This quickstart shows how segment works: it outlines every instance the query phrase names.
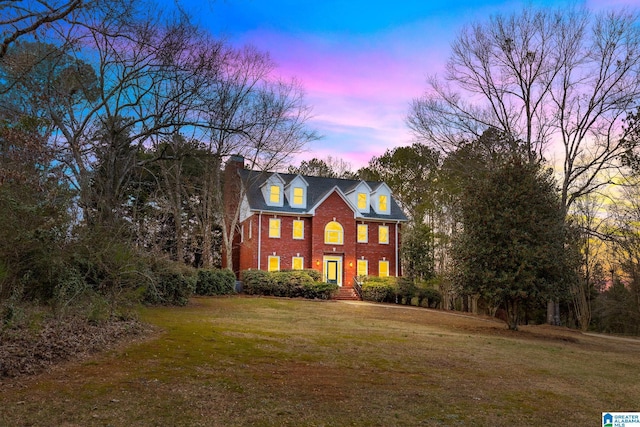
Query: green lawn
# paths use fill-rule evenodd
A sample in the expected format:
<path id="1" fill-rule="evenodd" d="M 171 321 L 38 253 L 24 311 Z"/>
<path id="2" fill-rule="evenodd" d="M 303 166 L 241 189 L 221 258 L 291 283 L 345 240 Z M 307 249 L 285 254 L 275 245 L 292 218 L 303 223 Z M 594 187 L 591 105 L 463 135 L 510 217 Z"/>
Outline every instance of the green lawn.
<path id="1" fill-rule="evenodd" d="M 3 381 L 0 385 L 0 425 L 77 426 L 321 426 L 465 425 L 498 426 L 601 425 L 601 411 L 640 411 L 640 342 L 609 339 L 546 326 L 525 327 L 519 332 L 509 332 L 502 323 L 442 311 L 360 303 L 236 297 L 230 298 L 197 298 L 184 308 L 151 308 L 141 311 L 142 319 L 159 327 L 156 335 L 90 359 L 68 363 L 38 376 Z"/>

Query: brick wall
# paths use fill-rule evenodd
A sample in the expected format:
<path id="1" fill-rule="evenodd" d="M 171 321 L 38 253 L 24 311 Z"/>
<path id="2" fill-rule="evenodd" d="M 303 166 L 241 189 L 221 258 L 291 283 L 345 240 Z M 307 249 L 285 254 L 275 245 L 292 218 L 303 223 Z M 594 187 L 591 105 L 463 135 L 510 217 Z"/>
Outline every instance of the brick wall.
<path id="1" fill-rule="evenodd" d="M 352 286 L 354 277 L 356 272 L 355 255 L 356 237 L 356 227 L 353 210 L 347 204 L 337 192 L 333 192 L 317 209 L 313 218 L 312 251 L 314 259 L 314 267 L 321 272 L 323 267 L 322 262 L 325 255 L 343 256 L 343 286 Z M 324 243 L 324 234 L 326 224 L 334 220 L 342 225 L 344 232 L 344 245 L 328 245 Z"/>
<path id="2" fill-rule="evenodd" d="M 305 217 L 285 215 L 262 214 L 262 243 L 261 260 L 260 264 L 262 270 L 267 270 L 268 266 L 268 257 L 274 255 L 280 257 L 280 270 L 292 269 L 292 258 L 298 256 L 304 258 L 304 268 L 312 268 L 311 259 L 311 248 L 309 244 L 311 232 L 311 218 Z M 280 238 L 269 238 L 269 218 L 279 218 L 281 223 Z M 304 221 L 304 240 L 293 239 L 293 221 L 298 219 Z M 256 217 L 256 225 L 259 220 Z"/>
<path id="3" fill-rule="evenodd" d="M 368 225 L 368 243 L 357 243 L 356 248 L 356 259 L 364 259 L 368 261 L 369 274 L 377 276 L 379 269 L 379 260 L 389 260 L 389 275 L 394 276 L 396 271 L 396 256 L 395 252 L 396 246 L 396 227 L 398 227 L 398 239 L 400 239 L 400 226 L 394 222 L 358 221 L 358 223 L 364 223 Z M 388 226 L 389 232 L 389 244 L 379 244 L 379 225 L 384 225 Z M 399 275 L 401 275 L 400 269 L 398 269 Z"/>

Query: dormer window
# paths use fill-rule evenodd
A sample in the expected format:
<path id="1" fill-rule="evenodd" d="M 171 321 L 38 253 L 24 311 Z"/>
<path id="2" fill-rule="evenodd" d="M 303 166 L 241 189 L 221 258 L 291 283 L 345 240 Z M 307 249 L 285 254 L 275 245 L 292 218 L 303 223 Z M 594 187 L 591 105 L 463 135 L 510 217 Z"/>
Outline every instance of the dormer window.
<path id="1" fill-rule="evenodd" d="M 304 189 L 300 187 L 294 187 L 293 192 L 293 204 L 296 205 L 303 205 L 304 203 Z"/>
<path id="2" fill-rule="evenodd" d="M 364 211 L 367 207 L 368 204 L 367 201 L 368 198 L 366 193 L 360 192 L 357 195 L 357 206 L 360 211 Z"/>
<path id="3" fill-rule="evenodd" d="M 349 199 L 358 212 L 366 214 L 370 212 L 371 190 L 370 186 L 364 181 L 360 181 L 346 193 Z"/>
<path id="4" fill-rule="evenodd" d="M 388 196 L 383 194 L 379 196 L 379 211 L 384 212 L 388 211 Z"/>
<path id="5" fill-rule="evenodd" d="M 284 203 L 284 183 L 281 177 L 276 173 L 268 178 L 261 188 L 264 199 L 267 206 L 282 207 Z"/>
<path id="6" fill-rule="evenodd" d="M 375 190 L 371 195 L 372 201 L 372 205 L 374 209 L 377 214 L 386 215 L 390 215 L 391 201 L 391 192 L 389 188 L 385 183 L 381 183 Z"/>
<path id="7" fill-rule="evenodd" d="M 307 209 L 307 193 L 308 183 L 302 176 L 298 175 L 289 182 L 285 188 L 286 196 L 290 206 L 293 208 Z"/>
<path id="8" fill-rule="evenodd" d="M 280 190 L 280 186 L 276 185 L 271 185 L 269 189 L 269 200 L 271 204 L 279 204 L 280 200 L 281 191 Z"/>

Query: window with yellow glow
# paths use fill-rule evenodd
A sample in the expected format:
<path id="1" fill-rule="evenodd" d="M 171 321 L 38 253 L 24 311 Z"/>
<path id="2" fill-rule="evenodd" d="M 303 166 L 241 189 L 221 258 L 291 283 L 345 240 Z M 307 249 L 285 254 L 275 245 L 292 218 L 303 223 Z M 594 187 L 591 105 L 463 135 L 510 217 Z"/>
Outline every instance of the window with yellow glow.
<path id="1" fill-rule="evenodd" d="M 357 276 L 367 276 L 368 274 L 368 262 L 369 261 L 360 259 L 361 260 L 357 260 Z"/>
<path id="2" fill-rule="evenodd" d="M 292 269 L 295 270 L 303 270 L 304 266 L 304 261 L 303 257 L 293 257 L 292 260 Z"/>
<path id="3" fill-rule="evenodd" d="M 359 210 L 365 210 L 367 207 L 367 194 L 365 193 L 358 193 L 357 202 L 357 206 Z"/>
<path id="4" fill-rule="evenodd" d="M 368 225 L 366 224 L 358 224 L 357 227 L 357 242 L 361 243 L 365 243 L 368 242 Z"/>
<path id="5" fill-rule="evenodd" d="M 294 220 L 293 223 L 293 238 L 296 239 L 304 239 L 304 221 L 302 220 Z"/>
<path id="6" fill-rule="evenodd" d="M 379 277 L 388 277 L 389 275 L 389 261 L 384 260 L 380 260 L 382 261 L 379 261 Z"/>
<path id="7" fill-rule="evenodd" d="M 280 269 L 280 257 L 278 256 L 269 256 L 268 259 L 268 271 L 279 271 Z"/>
<path id="8" fill-rule="evenodd" d="M 270 188 L 270 197 L 269 195 L 270 202 L 275 204 L 280 203 L 280 186 L 276 185 L 271 185 Z"/>
<path id="9" fill-rule="evenodd" d="M 303 205 L 304 203 L 304 192 L 303 188 L 297 187 L 296 186 L 293 190 L 293 204 L 296 205 Z"/>
<path id="10" fill-rule="evenodd" d="M 388 200 L 386 195 L 380 195 L 379 198 L 379 210 L 382 211 L 387 211 L 388 209 Z"/>
<path id="11" fill-rule="evenodd" d="M 389 242 L 389 228 L 388 226 L 380 225 L 379 228 L 379 243 L 382 244 L 388 244 Z"/>
<path id="12" fill-rule="evenodd" d="M 270 218 L 269 221 L 269 237 L 272 238 L 280 238 L 280 234 L 281 220 L 278 218 Z"/>
<path id="13" fill-rule="evenodd" d="M 328 223 L 325 227 L 325 244 L 343 244 L 343 228 L 337 221 L 333 221 Z"/>

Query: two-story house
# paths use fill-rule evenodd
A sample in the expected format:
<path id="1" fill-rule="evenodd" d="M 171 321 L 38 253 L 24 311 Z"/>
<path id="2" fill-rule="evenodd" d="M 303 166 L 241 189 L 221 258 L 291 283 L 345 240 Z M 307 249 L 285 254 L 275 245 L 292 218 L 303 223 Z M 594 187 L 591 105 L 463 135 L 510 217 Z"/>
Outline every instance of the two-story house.
<path id="1" fill-rule="evenodd" d="M 315 269 L 321 272 L 325 281 L 347 287 L 352 287 L 355 276 L 367 275 L 384 276 L 401 276 L 399 253 L 401 225 L 406 219 L 386 184 L 382 182 L 373 182 L 255 171 L 245 169 L 242 157 L 234 156 L 228 161 L 225 176 L 227 180 L 237 180 L 234 193 L 231 197 L 227 197 L 227 204 L 240 203 L 239 226 L 233 248 L 234 266 L 238 271 L 253 269 L 273 271 L 289 269 Z"/>

